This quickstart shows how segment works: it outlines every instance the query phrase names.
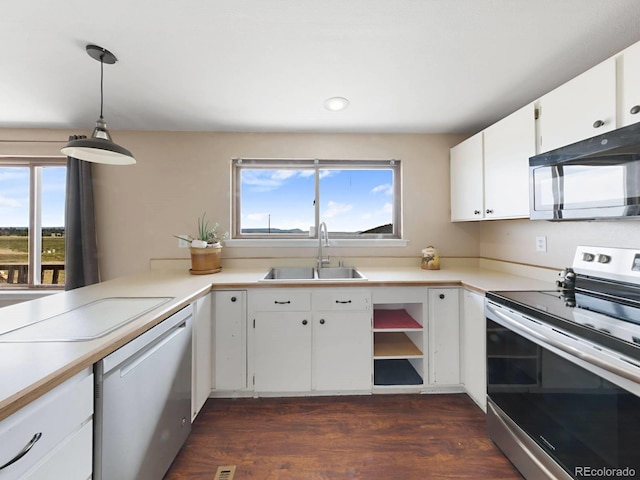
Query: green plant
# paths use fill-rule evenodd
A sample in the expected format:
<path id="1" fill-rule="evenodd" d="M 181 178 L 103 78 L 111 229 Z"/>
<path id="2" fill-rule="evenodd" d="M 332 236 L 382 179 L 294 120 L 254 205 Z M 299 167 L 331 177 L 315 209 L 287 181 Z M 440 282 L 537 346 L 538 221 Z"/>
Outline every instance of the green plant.
<path id="1" fill-rule="evenodd" d="M 187 238 L 179 236 L 174 237 L 190 242 L 195 239 L 203 241 L 210 245 L 216 244 L 228 237 L 228 232 L 218 235 L 217 230 L 220 224 L 216 221 L 211 227 L 208 221 L 205 220 L 206 212 L 198 218 L 197 227 L 197 235 L 195 238 L 190 236 Z"/>

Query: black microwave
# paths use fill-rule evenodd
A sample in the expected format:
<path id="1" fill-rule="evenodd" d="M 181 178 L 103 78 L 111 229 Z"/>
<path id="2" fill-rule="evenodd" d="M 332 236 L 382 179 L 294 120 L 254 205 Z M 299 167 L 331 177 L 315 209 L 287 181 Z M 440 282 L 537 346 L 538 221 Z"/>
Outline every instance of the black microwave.
<path id="1" fill-rule="evenodd" d="M 640 122 L 560 148 L 534 156 L 529 158 L 530 204 L 530 219 L 538 220 L 636 219 L 640 218 Z"/>

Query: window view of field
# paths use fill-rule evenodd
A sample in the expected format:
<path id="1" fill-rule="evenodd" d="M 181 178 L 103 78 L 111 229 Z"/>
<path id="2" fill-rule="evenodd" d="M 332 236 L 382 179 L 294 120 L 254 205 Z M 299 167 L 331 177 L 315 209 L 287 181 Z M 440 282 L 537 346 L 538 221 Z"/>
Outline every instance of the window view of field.
<path id="1" fill-rule="evenodd" d="M 0 284 L 28 284 L 28 230 L 24 228 L 0 228 Z M 42 263 L 41 284 L 64 284 L 64 271 L 65 241 L 63 228 L 43 228 L 41 263 Z"/>
<path id="2" fill-rule="evenodd" d="M 66 180 L 66 165 L 43 165 L 35 159 L 25 165 L 0 164 L 0 288 L 18 286 L 22 288 L 40 284 L 45 285 L 65 285 L 65 223 L 64 219 Z M 41 236 L 41 245 L 37 258 L 29 259 L 30 242 L 30 237 L 38 239 L 37 235 Z M 29 232 L 30 218 L 41 227 L 36 231 Z M 39 270 L 30 276 L 30 267 Z M 32 191 L 31 185 L 38 185 L 36 189 Z"/>

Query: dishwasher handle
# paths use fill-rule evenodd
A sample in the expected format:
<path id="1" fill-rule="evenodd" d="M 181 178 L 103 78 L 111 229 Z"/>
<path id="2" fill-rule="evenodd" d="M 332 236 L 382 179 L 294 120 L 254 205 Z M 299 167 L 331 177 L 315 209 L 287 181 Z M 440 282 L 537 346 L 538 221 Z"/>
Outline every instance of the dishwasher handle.
<path id="1" fill-rule="evenodd" d="M 186 321 L 174 328 L 155 341 L 151 347 L 141 351 L 138 355 L 129 359 L 130 360 L 120 366 L 120 377 L 124 377 L 147 359 L 152 356 L 165 345 L 170 342 L 175 337 L 182 334 L 186 328 Z"/>

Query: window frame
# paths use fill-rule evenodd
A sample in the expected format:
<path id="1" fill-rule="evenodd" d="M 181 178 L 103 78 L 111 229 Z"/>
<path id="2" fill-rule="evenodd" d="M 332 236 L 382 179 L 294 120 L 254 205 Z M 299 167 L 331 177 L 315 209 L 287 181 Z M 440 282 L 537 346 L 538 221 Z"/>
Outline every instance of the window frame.
<path id="1" fill-rule="evenodd" d="M 402 162 L 396 159 L 374 160 L 298 159 L 249 158 L 234 158 L 231 163 L 232 167 L 232 187 L 231 224 L 232 240 L 262 240 L 266 241 L 287 240 L 317 239 L 320 222 L 320 178 L 319 171 L 324 169 L 343 170 L 392 170 L 392 223 L 393 229 L 392 233 L 350 234 L 339 234 L 329 231 L 331 239 L 358 240 L 402 240 Z M 280 233 L 276 234 L 246 233 L 241 232 L 241 216 L 242 212 L 241 197 L 241 173 L 243 169 L 282 170 L 288 169 L 299 170 L 314 170 L 314 235 L 302 234 Z"/>
<path id="2" fill-rule="evenodd" d="M 40 276 L 42 265 L 42 257 L 38 254 L 42 249 L 42 168 L 68 166 L 66 157 L 6 157 L 0 157 L 0 168 L 29 168 L 29 210 L 28 233 L 28 279 L 26 284 L 10 284 L 6 286 L 0 287 L 0 291 L 5 291 L 19 289 L 23 290 L 34 289 L 41 289 L 64 290 L 64 284 L 42 284 Z"/>

